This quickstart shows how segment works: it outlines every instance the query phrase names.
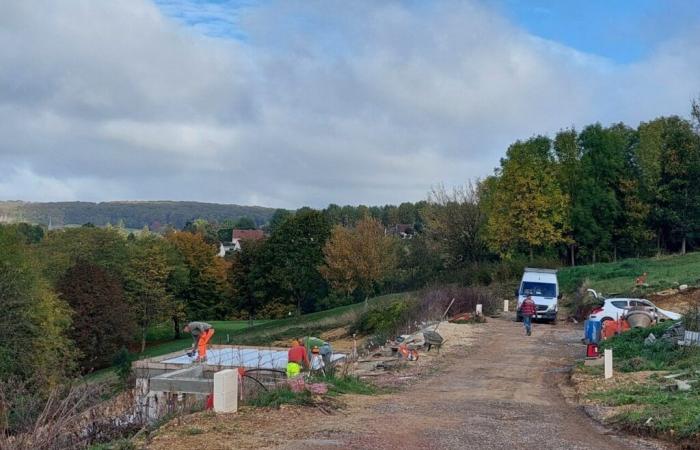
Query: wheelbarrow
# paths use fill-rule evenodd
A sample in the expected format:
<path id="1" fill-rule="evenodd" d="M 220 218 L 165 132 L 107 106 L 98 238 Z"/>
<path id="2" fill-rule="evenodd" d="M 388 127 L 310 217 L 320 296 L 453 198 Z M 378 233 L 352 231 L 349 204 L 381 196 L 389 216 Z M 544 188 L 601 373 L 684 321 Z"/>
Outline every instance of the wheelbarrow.
<path id="1" fill-rule="evenodd" d="M 439 354 L 441 345 L 444 343 L 443 337 L 435 331 L 427 330 L 423 332 L 424 340 L 424 346 L 427 347 L 427 351 L 431 350 L 432 346 L 436 346 Z"/>

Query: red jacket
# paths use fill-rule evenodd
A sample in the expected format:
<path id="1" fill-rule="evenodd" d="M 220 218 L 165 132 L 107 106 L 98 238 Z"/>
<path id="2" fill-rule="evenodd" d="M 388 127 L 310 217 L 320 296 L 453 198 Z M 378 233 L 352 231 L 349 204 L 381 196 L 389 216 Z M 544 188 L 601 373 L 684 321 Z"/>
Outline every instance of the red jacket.
<path id="1" fill-rule="evenodd" d="M 530 298 L 526 298 L 522 303 L 520 307 L 520 309 L 521 315 L 526 316 L 534 316 L 536 313 L 536 305 L 534 301 Z"/>
<path id="2" fill-rule="evenodd" d="M 309 365 L 309 361 L 307 353 L 305 347 L 300 345 L 296 345 L 289 349 L 288 354 L 288 362 L 295 362 L 306 367 Z"/>

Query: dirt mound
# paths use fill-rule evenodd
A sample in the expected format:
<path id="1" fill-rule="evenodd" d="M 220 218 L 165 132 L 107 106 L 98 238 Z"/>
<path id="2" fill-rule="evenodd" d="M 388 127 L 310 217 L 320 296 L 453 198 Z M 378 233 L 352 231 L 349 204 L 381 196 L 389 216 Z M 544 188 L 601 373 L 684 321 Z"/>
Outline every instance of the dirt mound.
<path id="1" fill-rule="evenodd" d="M 673 293 L 664 295 L 658 294 L 654 294 L 648 297 L 654 304 L 661 308 L 669 310 L 674 312 L 681 313 L 685 312 L 689 306 L 696 304 L 700 302 L 700 289 L 690 289 L 681 292 L 677 291 Z"/>

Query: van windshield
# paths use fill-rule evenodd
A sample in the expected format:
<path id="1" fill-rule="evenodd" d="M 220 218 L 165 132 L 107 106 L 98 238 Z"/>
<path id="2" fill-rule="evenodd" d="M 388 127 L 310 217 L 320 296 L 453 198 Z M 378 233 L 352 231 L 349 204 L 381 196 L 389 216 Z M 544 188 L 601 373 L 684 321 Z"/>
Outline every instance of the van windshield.
<path id="1" fill-rule="evenodd" d="M 526 281 L 522 283 L 521 291 L 521 295 L 529 295 L 543 297 L 556 297 L 556 285 L 551 283 L 529 282 Z"/>

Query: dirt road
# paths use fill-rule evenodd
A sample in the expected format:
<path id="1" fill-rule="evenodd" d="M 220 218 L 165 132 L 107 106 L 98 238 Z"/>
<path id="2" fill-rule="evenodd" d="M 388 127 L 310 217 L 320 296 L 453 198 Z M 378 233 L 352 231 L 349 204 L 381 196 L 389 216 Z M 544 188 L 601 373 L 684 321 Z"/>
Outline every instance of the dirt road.
<path id="1" fill-rule="evenodd" d="M 206 438 L 208 448 L 259 448 L 310 449 L 333 448 L 368 449 L 492 449 L 515 448 L 550 449 L 585 449 L 660 448 L 651 444 L 609 433 L 590 419 L 578 408 L 567 404 L 559 387 L 566 379 L 566 371 L 581 352 L 580 331 L 571 326 L 536 324 L 532 337 L 525 337 L 521 325 L 506 319 L 492 319 L 474 346 L 454 350 L 448 358 L 446 368 L 434 376 L 413 386 L 408 392 L 374 397 L 351 396 L 348 408 L 328 416 L 313 410 L 301 414 L 298 409 L 262 413 L 253 411 L 237 419 L 236 428 L 225 433 L 226 419 L 216 418 L 217 423 L 189 441 L 188 448 Z M 176 449 L 184 437 L 173 440 L 166 438 L 152 448 Z M 213 441 L 208 434 L 210 428 L 219 435 Z"/>

